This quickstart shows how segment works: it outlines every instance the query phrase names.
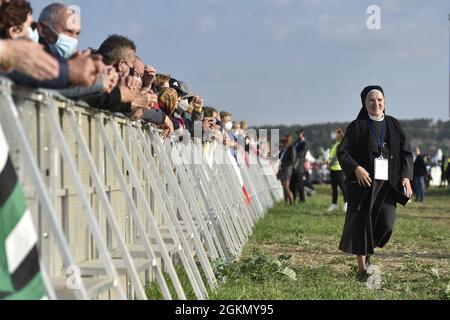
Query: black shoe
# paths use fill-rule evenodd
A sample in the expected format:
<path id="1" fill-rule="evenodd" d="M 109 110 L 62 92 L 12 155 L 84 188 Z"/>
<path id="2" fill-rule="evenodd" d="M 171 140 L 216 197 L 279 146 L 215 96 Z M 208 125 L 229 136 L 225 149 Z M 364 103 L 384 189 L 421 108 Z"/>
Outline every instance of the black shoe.
<path id="1" fill-rule="evenodd" d="M 367 272 L 367 270 L 366 270 L 362 272 L 358 272 L 356 276 L 357 281 L 362 282 L 362 283 L 367 282 L 370 276 Z"/>

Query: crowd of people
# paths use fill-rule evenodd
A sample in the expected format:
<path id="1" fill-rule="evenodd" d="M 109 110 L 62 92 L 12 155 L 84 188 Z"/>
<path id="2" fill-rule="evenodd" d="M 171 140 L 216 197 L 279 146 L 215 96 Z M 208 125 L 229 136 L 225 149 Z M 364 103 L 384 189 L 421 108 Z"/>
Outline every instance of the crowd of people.
<path id="1" fill-rule="evenodd" d="M 245 121 L 234 121 L 231 113 L 206 105 L 202 96 L 193 92 L 187 83 L 168 74 L 157 73 L 156 68 L 138 56 L 137 47 L 133 40 L 121 35 L 111 35 L 96 47 L 79 50 L 78 45 L 81 34 L 81 11 L 79 7 L 58 3 L 50 4 L 42 10 L 36 22 L 33 17 L 33 9 L 27 0 L 0 0 L 0 75 L 9 79 L 19 86 L 51 89 L 70 99 L 83 101 L 93 108 L 120 114 L 133 120 L 153 124 L 161 129 L 161 135 L 166 138 L 175 134 L 217 141 L 237 150 L 268 156 L 270 150 L 267 141 L 248 134 L 250 125 Z M 336 130 L 336 139 L 327 162 L 333 193 L 330 211 L 338 210 L 338 190 L 341 189 L 345 203 L 346 219 L 339 250 L 358 256 L 358 280 L 367 280 L 367 269 L 375 249 L 384 247 L 391 237 L 395 221 L 397 203 L 405 205 L 413 193 L 411 181 L 415 189 L 418 201 L 423 201 L 427 172 L 426 159 L 417 147 L 415 161 L 407 138 L 396 119 L 385 115 L 384 92 L 380 86 L 370 86 L 361 93 L 362 108 L 356 120 L 347 128 L 347 132 L 341 129 Z M 304 130 L 298 130 L 296 138 L 291 133 L 281 139 L 282 147 L 279 154 L 280 168 L 277 176 L 283 187 L 286 204 L 291 205 L 306 201 L 307 194 L 315 190 L 310 181 L 311 163 L 306 159 L 309 148 Z M 443 182 L 450 180 L 450 161 L 444 158 L 442 162 Z"/>
<path id="2" fill-rule="evenodd" d="M 328 150 L 324 151 L 320 157 L 312 161 L 306 156 L 310 151 L 305 139 L 305 130 L 301 129 L 295 133 L 300 135 L 298 140 L 295 142 L 292 134 L 286 134 L 281 140 L 282 147 L 280 153 L 280 168 L 278 172 L 278 178 L 282 183 L 285 196 L 285 200 L 286 204 L 296 204 L 297 195 L 300 195 L 300 202 L 305 202 L 306 197 L 315 194 L 314 185 L 331 185 L 332 191 L 332 203 L 326 212 L 335 212 L 341 210 L 346 213 L 348 206 L 348 193 L 345 181 L 345 175 L 340 164 L 337 156 L 337 152 L 345 135 L 345 130 L 341 128 L 337 128 L 332 134 L 333 142 Z M 445 187 L 450 186 L 450 160 L 439 149 L 437 157 L 432 157 L 427 153 L 423 153 L 419 147 L 415 147 L 413 157 L 414 163 L 413 170 L 412 189 L 414 193 L 415 197 L 412 201 L 420 202 L 424 202 L 426 190 L 433 186 Z M 343 200 L 343 207 L 338 206 L 339 193 Z M 303 169 L 299 170 L 300 163 L 302 168 Z"/>
<path id="3" fill-rule="evenodd" d="M 55 90 L 69 99 L 87 102 L 90 107 L 122 115 L 134 120 L 150 123 L 160 128 L 161 134 L 165 139 L 174 134 L 196 136 L 224 143 L 234 148 L 240 147 L 248 152 L 252 145 L 257 151 L 259 140 L 247 137 L 249 127 L 247 121 L 234 121 L 231 113 L 206 105 L 202 96 L 193 92 L 185 81 L 175 78 L 168 74 L 160 74 L 153 65 L 147 63 L 137 55 L 137 45 L 130 39 L 118 34 L 111 35 L 95 48 L 80 49 L 78 45 L 81 35 L 81 9 L 76 6 L 70 6 L 60 3 L 52 3 L 43 9 L 35 22 L 32 8 L 28 0 L 0 0 L 0 75 L 10 79 L 17 85 L 32 88 L 42 88 Z"/>

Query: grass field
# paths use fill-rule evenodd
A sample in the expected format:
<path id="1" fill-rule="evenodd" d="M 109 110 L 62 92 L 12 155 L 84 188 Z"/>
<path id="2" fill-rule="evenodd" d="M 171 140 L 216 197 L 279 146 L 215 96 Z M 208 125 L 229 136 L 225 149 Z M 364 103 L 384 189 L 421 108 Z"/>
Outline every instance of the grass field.
<path id="1" fill-rule="evenodd" d="M 398 218 L 393 237 L 387 247 L 378 251 L 373 260 L 382 270 L 382 289 L 373 290 L 355 280 L 356 262 L 354 257 L 342 254 L 337 250 L 345 217 L 343 212 L 330 213 L 326 212 L 331 200 L 331 191 L 328 187 L 318 188 L 318 194 L 313 198 L 309 198 L 307 204 L 290 207 L 280 204 L 273 208 L 264 219 L 257 224 L 240 261 L 227 265 L 216 264 L 217 275 L 221 282 L 220 289 L 210 298 L 219 300 L 226 299 L 287 300 L 310 299 L 400 299 L 404 300 L 427 299 L 450 299 L 450 190 L 434 189 L 428 190 L 426 203 L 410 203 L 407 208 L 398 208 Z"/>

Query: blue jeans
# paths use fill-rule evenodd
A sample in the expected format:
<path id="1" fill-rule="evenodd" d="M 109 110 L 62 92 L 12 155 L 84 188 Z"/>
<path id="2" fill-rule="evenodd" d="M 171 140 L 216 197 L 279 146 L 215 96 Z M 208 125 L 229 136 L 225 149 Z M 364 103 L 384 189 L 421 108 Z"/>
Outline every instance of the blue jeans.
<path id="1" fill-rule="evenodd" d="M 415 181 L 416 200 L 417 201 L 422 202 L 424 201 L 425 191 L 425 177 L 417 177 L 416 176 Z"/>

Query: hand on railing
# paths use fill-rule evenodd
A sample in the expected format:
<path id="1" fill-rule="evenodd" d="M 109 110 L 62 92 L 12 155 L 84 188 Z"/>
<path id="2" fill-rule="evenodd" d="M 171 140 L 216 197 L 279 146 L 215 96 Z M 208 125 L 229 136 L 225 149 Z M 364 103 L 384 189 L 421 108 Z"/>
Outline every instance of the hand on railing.
<path id="1" fill-rule="evenodd" d="M 69 78 L 71 83 L 76 85 L 80 85 L 88 87 L 93 85 L 96 81 L 100 73 L 101 65 L 99 60 L 94 60 L 91 56 L 91 50 L 87 50 L 83 52 L 78 52 L 74 57 L 68 60 L 69 68 Z"/>
<path id="2" fill-rule="evenodd" d="M 103 80 L 104 92 L 110 94 L 117 85 L 119 80 L 119 76 L 115 69 L 111 66 L 107 66 L 103 72 Z"/>
<path id="3" fill-rule="evenodd" d="M 162 134 L 162 138 L 165 139 L 166 139 L 172 135 L 174 131 L 174 128 L 172 120 L 171 121 L 170 117 L 166 116 L 165 122 L 162 126 L 163 131 Z"/>
<path id="4" fill-rule="evenodd" d="M 60 71 L 58 61 L 44 51 L 42 46 L 31 41 L 25 40 L 0 40 L 0 66 L 3 71 L 9 71 L 13 69 L 17 71 L 30 76 L 37 80 L 49 80 L 57 78 Z"/>
<path id="5" fill-rule="evenodd" d="M 140 107 L 148 109 L 149 108 L 157 102 L 158 97 L 152 93 L 151 89 L 149 88 L 143 88 L 139 93 L 133 101 L 132 104 L 134 106 Z"/>
<path id="6" fill-rule="evenodd" d="M 137 85 L 136 79 L 130 76 L 129 76 L 125 78 L 121 78 L 119 81 L 119 88 L 121 95 L 121 101 L 124 103 L 130 103 L 136 99 L 136 98 L 139 93 L 140 88 Z"/>

